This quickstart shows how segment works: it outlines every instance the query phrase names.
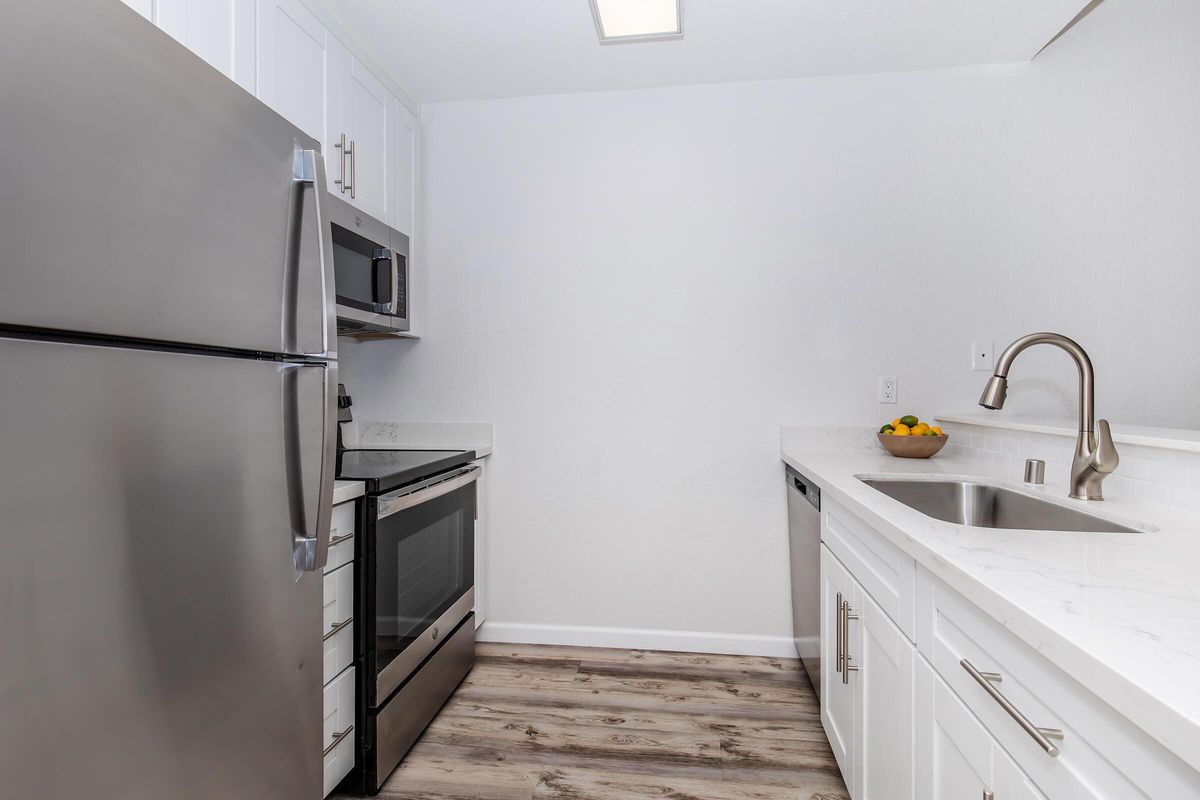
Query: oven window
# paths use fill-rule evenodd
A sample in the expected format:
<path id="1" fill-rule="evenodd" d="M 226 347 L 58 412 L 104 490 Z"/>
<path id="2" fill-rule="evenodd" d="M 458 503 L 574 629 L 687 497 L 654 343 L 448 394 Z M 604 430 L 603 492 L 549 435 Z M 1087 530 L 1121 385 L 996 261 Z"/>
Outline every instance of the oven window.
<path id="1" fill-rule="evenodd" d="M 377 675 L 473 586 L 475 488 L 472 484 L 418 506 L 378 520 L 376 530 L 375 576 L 375 635 Z"/>

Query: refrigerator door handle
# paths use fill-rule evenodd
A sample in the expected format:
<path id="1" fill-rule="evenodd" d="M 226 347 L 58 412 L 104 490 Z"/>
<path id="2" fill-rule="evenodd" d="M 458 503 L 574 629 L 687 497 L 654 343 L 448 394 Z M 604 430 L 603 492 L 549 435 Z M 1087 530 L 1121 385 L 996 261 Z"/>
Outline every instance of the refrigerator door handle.
<path id="1" fill-rule="evenodd" d="M 285 301 L 284 306 L 285 348 L 287 352 L 322 358 L 336 358 L 334 271 L 332 244 L 325 190 L 325 168 L 323 156 L 319 151 L 303 149 L 297 143 L 293 155 L 293 198 L 288 230 Z M 315 352 L 306 351 L 306 342 L 302 342 L 298 307 L 301 293 L 300 280 L 313 277 L 319 281 L 320 323 L 321 327 L 320 348 Z M 311 187 L 313 195 L 317 228 L 316 239 L 320 262 L 320 269 L 316 276 L 302 276 L 301 243 L 304 221 L 305 195 Z"/>
<path id="2" fill-rule="evenodd" d="M 321 571 L 327 563 L 332 515 L 332 505 L 336 464 L 336 433 L 337 367 L 333 364 L 294 364 L 287 367 L 284 373 L 285 392 L 284 401 L 285 444 L 293 535 L 293 554 L 296 570 L 303 572 Z M 320 466 L 315 476 L 318 486 L 307 486 L 306 474 L 304 459 L 302 412 L 306 408 L 301 392 L 301 376 L 312 370 L 321 370 L 322 420 L 320 442 Z"/>

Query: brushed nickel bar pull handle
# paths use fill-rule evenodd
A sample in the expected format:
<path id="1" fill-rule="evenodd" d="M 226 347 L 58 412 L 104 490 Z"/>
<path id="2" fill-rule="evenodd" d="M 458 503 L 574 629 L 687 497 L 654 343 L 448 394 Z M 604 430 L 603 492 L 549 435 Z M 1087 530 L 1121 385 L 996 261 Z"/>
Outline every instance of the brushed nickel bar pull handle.
<path id="1" fill-rule="evenodd" d="M 330 538 L 329 543 L 331 547 L 339 544 L 350 539 L 354 538 L 354 533 L 353 531 L 347 534 L 339 536 L 335 535 Z"/>
<path id="2" fill-rule="evenodd" d="M 335 734 L 331 744 L 324 748 L 323 757 L 328 756 L 353 730 L 354 726 L 352 724 L 343 730 Z"/>
<path id="3" fill-rule="evenodd" d="M 844 652 L 843 647 L 844 643 L 843 624 L 842 620 L 843 604 L 842 594 L 839 591 L 836 596 L 836 672 L 841 675 L 844 665 Z"/>
<path id="4" fill-rule="evenodd" d="M 992 685 L 1001 681 L 1002 677 L 996 673 L 984 673 L 975 668 L 966 657 L 959 663 L 971 676 L 1020 726 L 1050 757 L 1057 757 L 1061 752 L 1049 739 L 1064 740 L 1064 734 L 1062 730 L 1035 726 L 997 689 Z"/>
<path id="5" fill-rule="evenodd" d="M 843 633 L 844 649 L 846 652 L 842 673 L 843 679 L 843 684 L 849 684 L 849 673 L 859 671 L 859 667 L 852 664 L 852 657 L 849 651 L 849 620 L 859 620 L 859 615 L 850 613 L 850 605 L 848 601 L 844 601 L 843 606 Z"/>
<path id="6" fill-rule="evenodd" d="M 984 790 L 982 800 L 994 800 L 994 793 L 989 790 Z"/>
<path id="7" fill-rule="evenodd" d="M 324 634 L 323 641 L 327 641 L 353 622 L 353 618 L 351 617 L 339 623 L 334 623 L 331 627 L 329 631 Z"/>
<path id="8" fill-rule="evenodd" d="M 351 169 L 350 195 L 353 200 L 356 196 L 356 152 L 355 143 L 352 139 L 349 143 L 350 171 Z"/>
<path id="9" fill-rule="evenodd" d="M 346 168 L 345 168 L 347 152 L 347 143 L 346 136 L 343 132 L 340 137 L 340 141 L 334 145 L 340 151 L 339 166 L 339 177 L 334 180 L 334 183 L 339 186 L 339 191 L 344 194 L 348 188 L 345 181 L 346 173 Z"/>

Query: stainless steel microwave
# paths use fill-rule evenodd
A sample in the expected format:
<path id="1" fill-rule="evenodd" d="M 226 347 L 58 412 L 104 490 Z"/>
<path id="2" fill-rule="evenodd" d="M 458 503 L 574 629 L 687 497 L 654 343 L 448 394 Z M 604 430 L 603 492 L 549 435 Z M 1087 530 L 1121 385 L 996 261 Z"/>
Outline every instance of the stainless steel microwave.
<path id="1" fill-rule="evenodd" d="M 406 235 L 367 215 L 339 198 L 328 196 L 329 220 L 333 249 L 338 327 L 338 334 L 395 333 L 410 331 L 409 274 L 409 239 Z"/>

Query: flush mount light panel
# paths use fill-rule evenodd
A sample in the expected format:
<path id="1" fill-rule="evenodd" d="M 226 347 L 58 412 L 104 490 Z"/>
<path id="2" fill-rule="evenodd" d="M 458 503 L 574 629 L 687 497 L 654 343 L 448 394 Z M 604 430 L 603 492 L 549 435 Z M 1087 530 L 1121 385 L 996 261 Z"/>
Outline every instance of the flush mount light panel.
<path id="1" fill-rule="evenodd" d="M 681 0 L 589 0 L 601 44 L 650 41 L 682 38 L 682 27 Z"/>

